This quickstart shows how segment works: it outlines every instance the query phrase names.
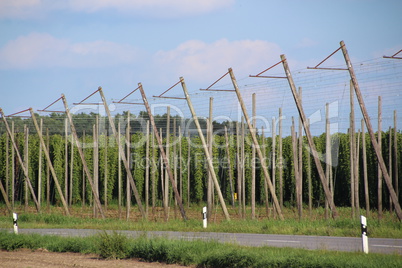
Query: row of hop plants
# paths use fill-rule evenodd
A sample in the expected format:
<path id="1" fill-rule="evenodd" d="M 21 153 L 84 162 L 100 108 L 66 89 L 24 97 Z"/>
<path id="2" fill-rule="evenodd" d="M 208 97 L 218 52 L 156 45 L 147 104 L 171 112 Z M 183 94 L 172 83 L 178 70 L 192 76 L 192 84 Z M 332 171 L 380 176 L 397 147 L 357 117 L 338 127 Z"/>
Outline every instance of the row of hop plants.
<path id="1" fill-rule="evenodd" d="M 181 191 L 184 203 L 189 201 L 198 203 L 206 200 L 208 172 L 200 138 L 198 136 L 184 137 L 177 141 L 178 137 L 170 135 L 170 145 L 175 143 L 177 155 L 173 155 L 173 147 L 170 148 L 170 161 L 172 169 L 180 179 L 178 187 Z M 67 137 L 67 155 L 65 151 L 65 137 L 59 134 L 48 135 L 45 142 L 49 144 L 50 156 L 60 184 L 62 189 L 65 189 L 65 176 L 67 167 L 68 184 L 66 188 L 70 187 L 70 176 L 73 179 L 71 193 L 72 204 L 83 202 L 84 194 L 88 201 L 92 194 L 89 186 L 84 177 L 83 167 L 76 146 L 71 143 L 71 136 Z M 246 202 L 250 203 L 251 193 L 251 173 L 252 151 L 250 133 L 245 137 L 244 158 L 244 172 L 239 169 L 236 140 L 242 138 L 235 135 L 230 135 L 229 141 L 230 161 L 230 168 L 228 164 L 225 143 L 225 137 L 221 135 L 214 135 L 214 145 L 212 151 L 214 166 L 222 191 L 227 202 L 231 202 L 231 191 L 229 177 L 229 167 L 232 171 L 233 177 L 233 191 L 237 191 L 237 177 L 240 173 L 245 173 L 245 182 Z M 113 136 L 102 134 L 99 138 L 99 194 L 102 202 L 116 200 L 118 193 L 118 145 Z M 331 167 L 334 175 L 334 198 L 336 206 L 350 206 L 350 138 L 348 134 L 339 133 L 332 135 L 331 140 L 334 147 L 333 156 L 335 164 Z M 23 202 L 24 175 L 16 157 L 12 159 L 12 146 L 7 134 L 3 133 L 0 137 L 0 175 L 3 185 L 6 185 L 11 200 L 11 185 L 12 163 L 14 160 L 15 184 L 14 199 Z M 47 179 L 47 163 L 43 153 L 39 160 L 39 136 L 35 133 L 30 133 L 28 142 L 29 176 L 36 193 L 41 190 L 41 197 L 45 198 Z M 131 135 L 131 143 L 136 145 L 130 149 L 130 167 L 141 198 L 145 198 L 146 151 L 145 134 L 140 131 Z M 282 169 L 283 173 L 283 203 L 291 205 L 295 205 L 295 184 L 293 162 L 292 141 L 291 137 L 283 137 Z M 307 142 L 304 137 L 303 158 L 303 201 L 308 199 L 308 183 L 306 179 L 311 171 L 313 200 L 315 205 L 321 206 L 325 200 L 322 188 L 314 162 L 308 151 Z M 155 140 L 153 145 L 150 141 L 149 155 L 150 197 L 154 194 L 157 200 L 162 200 L 161 178 L 162 174 L 160 166 L 161 161 L 158 147 Z M 376 157 L 367 133 L 366 137 L 370 207 L 377 207 L 377 166 Z M 87 134 L 80 137 L 90 173 L 94 173 L 94 143 L 92 135 Z M 258 158 L 256 164 L 256 201 L 264 204 L 265 197 L 263 173 Z M 272 138 L 259 136 L 260 145 L 265 138 L 265 153 L 268 166 L 271 172 Z M 382 136 L 384 162 L 389 163 L 389 133 L 385 132 Z M 25 138 L 23 133 L 16 133 L 15 138 L 20 154 L 24 155 Z M 325 153 L 325 134 L 314 138 L 317 149 L 320 153 Z M 56 203 L 60 202 L 60 198 L 50 175 L 51 202 Z M 279 159 L 277 154 L 276 161 L 276 191 L 278 197 L 279 191 Z M 126 178 L 124 165 L 122 165 L 122 192 L 125 192 Z M 384 186 L 384 206 L 389 205 L 388 190 Z M 40 190 L 38 184 L 39 164 L 40 160 L 42 169 L 41 174 L 42 185 Z M 398 153 L 402 148 L 402 135 L 398 132 Z M 400 178 L 402 171 L 400 157 L 398 160 L 398 174 Z M 363 169 L 360 165 L 360 178 L 363 178 Z M 360 200 L 364 200 L 363 191 L 360 191 Z M 363 180 L 360 179 L 360 189 L 363 189 Z M 190 145 L 190 162 L 188 167 L 188 157 Z M 187 196 L 188 187 L 190 187 L 190 197 Z M 276 144 L 276 154 L 278 153 L 279 144 Z M 84 182 L 86 184 L 84 193 L 82 192 Z M 177 170 L 173 168 L 177 160 Z M 311 170 L 307 167 L 310 160 Z M 106 188 L 105 192 L 105 178 L 107 178 Z M 190 178 L 190 185 L 188 183 L 188 174 Z M 324 169 L 326 164 L 322 162 Z M 150 192 L 155 189 L 154 193 Z"/>

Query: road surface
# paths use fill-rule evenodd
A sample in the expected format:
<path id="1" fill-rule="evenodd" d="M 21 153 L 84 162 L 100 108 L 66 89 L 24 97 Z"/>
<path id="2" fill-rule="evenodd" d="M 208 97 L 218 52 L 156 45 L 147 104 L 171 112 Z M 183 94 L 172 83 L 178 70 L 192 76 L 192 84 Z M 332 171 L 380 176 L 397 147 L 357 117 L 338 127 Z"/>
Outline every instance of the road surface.
<path id="1" fill-rule="evenodd" d="M 137 237 L 145 234 L 149 237 L 163 237 L 171 239 L 194 240 L 203 240 L 207 241 L 214 240 L 225 243 L 235 243 L 246 246 L 262 246 L 285 247 L 300 248 L 313 250 L 317 249 L 328 250 L 356 252 L 362 251 L 362 238 L 344 237 L 316 236 L 290 235 L 251 234 L 247 233 L 222 233 L 200 232 L 184 232 L 162 231 L 117 231 L 130 237 Z M 369 252 L 373 253 L 398 254 L 402 255 L 402 239 L 369 238 Z M 93 235 L 103 231 L 92 229 L 20 229 L 18 233 L 37 233 L 43 235 L 78 236 L 83 237 Z"/>

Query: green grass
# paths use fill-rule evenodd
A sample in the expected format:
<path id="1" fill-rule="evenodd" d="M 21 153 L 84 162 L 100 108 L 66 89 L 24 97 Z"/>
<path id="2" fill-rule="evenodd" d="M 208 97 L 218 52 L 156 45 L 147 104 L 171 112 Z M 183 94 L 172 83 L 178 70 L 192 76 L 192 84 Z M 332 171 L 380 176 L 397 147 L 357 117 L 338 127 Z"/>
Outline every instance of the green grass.
<path id="1" fill-rule="evenodd" d="M 183 221 L 178 212 L 176 218 L 171 211 L 169 222 L 164 222 L 163 213 L 157 217 L 151 214 L 148 220 L 143 220 L 140 216 L 135 217 L 136 207 L 132 208 L 131 217 L 128 221 L 124 218 L 118 219 L 117 208 L 112 206 L 108 210 L 109 216 L 105 219 L 93 218 L 91 208 L 71 207 L 71 216 L 64 216 L 61 208 L 51 207 L 49 211 L 38 214 L 34 212 L 24 213 L 22 208 L 19 208 L 19 228 L 72 228 L 110 230 L 170 231 L 213 232 L 246 233 L 277 234 L 302 235 L 337 236 L 359 237 L 361 233 L 360 228 L 360 220 L 351 218 L 350 208 L 337 208 L 340 215 L 338 220 L 330 219 L 325 219 L 323 208 L 316 208 L 309 216 L 308 211 L 304 211 L 304 215 L 301 221 L 297 218 L 293 209 L 284 209 L 285 220 L 281 221 L 272 217 L 268 218 L 260 215 L 257 219 L 251 220 L 249 215 L 244 219 L 236 215 L 234 210 L 230 211 L 232 220 L 226 222 L 218 207 L 209 222 L 207 229 L 202 228 L 201 206 L 194 206 L 186 210 L 189 220 Z M 393 238 L 402 238 L 402 224 L 395 215 L 385 212 L 382 221 L 378 220 L 376 215 L 373 211 L 368 219 L 368 229 L 370 237 Z M 0 228 L 12 228 L 12 216 L 5 212 L 0 217 Z"/>
<path id="2" fill-rule="evenodd" d="M 402 267 L 402 257 L 397 255 L 370 254 L 327 251 L 322 250 L 314 251 L 299 249 L 263 247 L 254 248 L 216 242 L 173 240 L 158 238 L 149 239 L 144 236 L 134 239 L 130 239 L 116 232 L 110 233 L 101 233 L 95 236 L 83 238 L 74 238 L 51 236 L 43 236 L 32 234 L 23 234 L 17 235 L 2 231 L 0 235 L 0 249 L 15 250 L 19 248 L 26 248 L 34 250 L 40 248 L 53 252 L 67 252 L 94 253 L 104 258 L 114 259 L 137 258 L 150 262 L 156 262 L 173 263 L 185 265 L 195 265 L 199 267 L 385 267 Z"/>

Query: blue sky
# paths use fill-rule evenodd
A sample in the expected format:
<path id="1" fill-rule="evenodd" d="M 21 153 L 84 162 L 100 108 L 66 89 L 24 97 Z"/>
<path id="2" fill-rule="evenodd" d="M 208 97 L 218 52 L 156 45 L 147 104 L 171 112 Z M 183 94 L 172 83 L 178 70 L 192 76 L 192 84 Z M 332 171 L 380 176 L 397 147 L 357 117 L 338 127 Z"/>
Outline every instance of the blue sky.
<path id="1" fill-rule="evenodd" d="M 40 110 L 61 96 L 64 92 L 70 104 L 82 100 L 102 85 L 108 101 L 120 99 L 137 87 L 138 82 L 142 82 L 148 97 L 159 94 L 184 77 L 192 94 L 197 94 L 199 88 L 205 88 L 232 67 L 248 101 L 252 89 L 247 90 L 247 85 L 264 82 L 247 80 L 248 74 L 255 74 L 279 61 L 281 54 L 285 54 L 292 70 L 299 70 L 316 64 L 339 47 L 339 41 L 344 40 L 353 62 L 358 63 L 396 53 L 402 48 L 402 0 L 339 0 L 335 1 L 315 0 L 249 0 L 86 0 L 1 0 L 0 5 L 0 105 L 7 115 L 32 107 Z M 310 104 L 310 114 L 324 106 L 326 101 L 346 103 L 345 89 L 341 88 L 331 99 L 322 101 L 320 108 Z M 402 101 L 399 91 L 395 89 L 388 94 L 391 101 L 385 104 L 396 110 Z M 335 65 L 344 64 L 342 55 L 330 59 L 329 63 Z M 207 111 L 206 106 L 194 96 L 201 113 Z M 216 101 L 217 105 L 225 106 L 225 101 L 228 97 Z M 295 106 L 291 99 L 285 101 L 285 105 Z M 272 104 L 276 113 L 279 106 L 275 100 Z M 309 102 L 315 102 L 321 98 L 316 96 Z M 201 95 L 206 104 L 209 97 Z M 182 90 L 175 89 L 178 96 Z M 269 95 L 262 105 L 268 103 Z M 402 83 L 400 79 L 394 83 Z"/>

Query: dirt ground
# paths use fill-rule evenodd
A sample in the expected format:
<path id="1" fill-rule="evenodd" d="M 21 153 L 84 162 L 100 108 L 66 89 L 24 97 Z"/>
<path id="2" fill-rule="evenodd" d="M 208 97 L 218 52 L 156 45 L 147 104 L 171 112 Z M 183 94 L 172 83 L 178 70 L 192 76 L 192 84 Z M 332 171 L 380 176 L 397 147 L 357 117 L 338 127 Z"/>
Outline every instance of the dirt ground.
<path id="1" fill-rule="evenodd" d="M 95 267 L 100 268 L 105 267 L 109 268 L 113 267 L 133 267 L 156 268 L 162 267 L 171 268 L 183 268 L 186 266 L 174 265 L 170 265 L 162 263 L 153 263 L 143 262 L 137 259 L 121 260 L 109 260 L 99 259 L 97 255 L 91 254 L 67 253 L 52 253 L 45 250 L 38 250 L 34 251 L 25 249 L 14 251 L 0 251 L 0 267 L 13 267 L 17 268 L 36 267 Z"/>

